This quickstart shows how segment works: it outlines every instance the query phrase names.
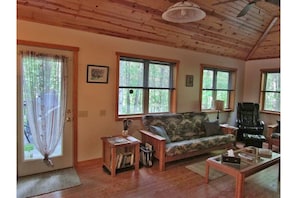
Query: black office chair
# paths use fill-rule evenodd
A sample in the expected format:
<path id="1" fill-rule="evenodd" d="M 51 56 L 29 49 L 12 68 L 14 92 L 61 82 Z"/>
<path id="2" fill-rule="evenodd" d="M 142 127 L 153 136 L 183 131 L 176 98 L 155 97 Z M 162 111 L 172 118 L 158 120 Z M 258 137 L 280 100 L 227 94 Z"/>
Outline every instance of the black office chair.
<path id="1" fill-rule="evenodd" d="M 238 103 L 237 110 L 237 118 L 236 123 L 238 128 L 237 139 L 239 141 L 243 141 L 245 144 L 245 146 L 251 146 L 262 147 L 262 143 L 266 141 L 266 139 L 264 135 L 263 136 L 264 127 L 264 123 L 263 121 L 259 119 L 259 104 L 255 103 L 245 102 L 241 103 Z"/>

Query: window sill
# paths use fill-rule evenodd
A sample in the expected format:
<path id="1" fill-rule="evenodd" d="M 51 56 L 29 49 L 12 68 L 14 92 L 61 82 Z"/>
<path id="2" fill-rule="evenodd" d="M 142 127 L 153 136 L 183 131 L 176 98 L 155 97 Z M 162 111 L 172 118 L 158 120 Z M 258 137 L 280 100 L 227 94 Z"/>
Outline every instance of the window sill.
<path id="1" fill-rule="evenodd" d="M 272 111 L 267 111 L 263 110 L 261 111 L 260 112 L 260 113 L 269 114 L 276 115 L 280 115 L 280 112 Z"/>
<path id="2" fill-rule="evenodd" d="M 209 113 L 216 113 L 219 111 L 212 109 L 208 110 L 202 110 L 202 112 Z M 222 111 L 220 111 L 220 113 L 229 112 L 235 111 L 232 109 L 225 109 Z"/>

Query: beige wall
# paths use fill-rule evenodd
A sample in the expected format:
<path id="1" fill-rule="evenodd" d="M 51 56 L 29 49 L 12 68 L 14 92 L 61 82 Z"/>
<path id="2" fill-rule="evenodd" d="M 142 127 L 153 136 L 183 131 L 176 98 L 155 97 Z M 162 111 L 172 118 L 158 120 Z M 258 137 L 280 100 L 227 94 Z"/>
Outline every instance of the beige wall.
<path id="1" fill-rule="evenodd" d="M 277 58 L 276 59 L 256 60 L 251 61 L 247 61 L 245 65 L 244 78 L 244 88 L 243 99 L 238 101 L 243 102 L 252 102 L 259 103 L 260 95 L 260 81 L 261 77 L 260 72 L 261 69 L 280 68 L 280 60 L 281 59 Z M 265 129 L 264 134 L 266 134 L 266 131 L 267 125 L 276 123 L 276 119 L 277 120 L 281 119 L 279 115 L 264 114 L 262 112 L 260 115 L 260 119 L 264 121 L 265 125 Z"/>
<path id="2" fill-rule="evenodd" d="M 178 101 L 177 112 L 192 111 L 197 111 L 199 95 L 199 79 L 200 63 L 224 66 L 238 69 L 236 93 L 236 102 L 246 94 L 257 94 L 254 92 L 243 92 L 243 87 L 244 71 L 248 66 L 245 67 L 245 62 L 240 60 L 207 54 L 198 53 L 191 51 L 173 48 L 152 44 L 101 35 L 74 30 L 17 20 L 17 39 L 64 45 L 79 47 L 78 90 L 78 107 L 79 115 L 87 113 L 87 116 L 78 116 L 78 161 L 88 160 L 98 158 L 102 156 L 101 143 L 100 137 L 120 134 L 122 127 L 122 123 L 115 121 L 114 117 L 115 107 L 116 57 L 115 53 L 117 51 L 142 55 L 159 57 L 180 60 L 179 76 L 177 101 Z M 86 83 L 86 72 L 87 64 L 105 65 L 110 67 L 109 80 L 109 84 L 100 84 Z M 235 123 L 235 113 L 226 113 L 221 115 L 221 122 Z M 185 74 L 190 74 L 194 75 L 194 87 L 185 87 Z M 140 121 L 134 121 L 131 134 L 139 138 L 137 130 L 141 128 Z M 210 120 L 214 120 L 217 114 L 209 114 Z M 254 99 L 258 96 L 248 96 Z M 102 112 L 107 112 L 103 116 Z M 250 90 L 249 86 L 246 90 Z"/>

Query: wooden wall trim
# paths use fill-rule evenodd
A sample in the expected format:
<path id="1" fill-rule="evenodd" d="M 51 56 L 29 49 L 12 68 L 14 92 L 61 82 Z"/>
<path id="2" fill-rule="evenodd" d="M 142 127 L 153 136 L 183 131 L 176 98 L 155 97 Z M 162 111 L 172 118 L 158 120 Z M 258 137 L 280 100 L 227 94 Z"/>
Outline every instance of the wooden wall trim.
<path id="1" fill-rule="evenodd" d="M 33 41 L 21 40 L 17 40 L 17 44 L 20 45 L 25 45 L 39 47 L 55 49 L 57 49 L 71 51 L 79 51 L 79 47 L 68 46 L 64 45 L 54 44 L 38 42 Z"/>
<path id="2" fill-rule="evenodd" d="M 264 32 L 261 36 L 257 41 L 253 48 L 252 49 L 247 56 L 245 60 L 249 60 L 249 59 L 254 53 L 257 49 L 258 47 L 264 40 L 267 36 L 270 31 L 277 21 L 278 19 L 278 17 L 274 17 L 267 27 Z"/>

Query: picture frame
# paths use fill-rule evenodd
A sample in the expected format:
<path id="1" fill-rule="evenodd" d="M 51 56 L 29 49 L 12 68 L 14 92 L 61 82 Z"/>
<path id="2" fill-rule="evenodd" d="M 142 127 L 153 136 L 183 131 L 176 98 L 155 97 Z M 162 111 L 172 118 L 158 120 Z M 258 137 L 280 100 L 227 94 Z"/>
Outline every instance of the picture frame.
<path id="1" fill-rule="evenodd" d="M 186 75 L 186 87 L 193 87 L 193 79 L 194 81 L 193 75 Z"/>
<path id="2" fill-rule="evenodd" d="M 108 83 L 109 72 L 109 68 L 108 66 L 94 65 L 89 65 L 88 63 L 87 68 L 87 83 Z"/>

